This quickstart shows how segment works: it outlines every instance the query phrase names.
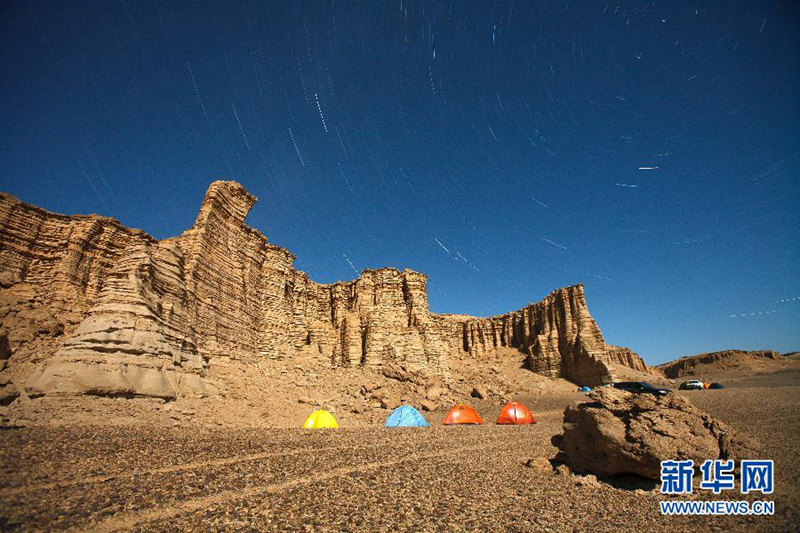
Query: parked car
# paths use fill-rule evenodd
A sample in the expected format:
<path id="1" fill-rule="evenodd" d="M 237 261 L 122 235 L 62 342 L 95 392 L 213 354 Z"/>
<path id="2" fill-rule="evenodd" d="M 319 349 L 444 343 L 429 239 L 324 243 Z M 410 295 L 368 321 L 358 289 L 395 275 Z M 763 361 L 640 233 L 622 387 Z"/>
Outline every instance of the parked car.
<path id="1" fill-rule="evenodd" d="M 639 393 L 652 394 L 658 396 L 663 396 L 671 393 L 671 390 L 663 388 L 658 388 L 646 382 L 617 382 L 612 384 L 612 387 L 634 393 Z"/>
<path id="2" fill-rule="evenodd" d="M 680 390 L 704 390 L 705 386 L 703 382 L 699 380 L 690 380 L 681 384 L 679 387 Z"/>

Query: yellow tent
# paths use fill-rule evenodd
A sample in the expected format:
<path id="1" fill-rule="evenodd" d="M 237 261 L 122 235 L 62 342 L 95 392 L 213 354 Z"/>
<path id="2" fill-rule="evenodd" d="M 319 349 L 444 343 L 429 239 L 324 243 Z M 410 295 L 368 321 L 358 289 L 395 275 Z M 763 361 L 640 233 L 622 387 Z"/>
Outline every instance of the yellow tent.
<path id="1" fill-rule="evenodd" d="M 307 429 L 318 428 L 338 428 L 339 426 L 332 414 L 325 410 L 317 410 L 307 417 L 302 427 Z"/>

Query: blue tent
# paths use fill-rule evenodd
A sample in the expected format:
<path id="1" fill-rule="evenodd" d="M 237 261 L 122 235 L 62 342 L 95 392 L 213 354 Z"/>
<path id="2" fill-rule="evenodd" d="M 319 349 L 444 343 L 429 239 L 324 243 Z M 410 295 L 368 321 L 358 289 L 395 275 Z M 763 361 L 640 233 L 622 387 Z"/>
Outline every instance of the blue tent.
<path id="1" fill-rule="evenodd" d="M 591 388 L 587 386 L 584 386 L 579 389 L 582 392 L 588 392 L 592 390 Z"/>
<path id="2" fill-rule="evenodd" d="M 403 405 L 394 410 L 387 419 L 385 426 L 388 427 L 428 427 L 429 423 L 425 419 L 422 414 L 411 406 Z"/>

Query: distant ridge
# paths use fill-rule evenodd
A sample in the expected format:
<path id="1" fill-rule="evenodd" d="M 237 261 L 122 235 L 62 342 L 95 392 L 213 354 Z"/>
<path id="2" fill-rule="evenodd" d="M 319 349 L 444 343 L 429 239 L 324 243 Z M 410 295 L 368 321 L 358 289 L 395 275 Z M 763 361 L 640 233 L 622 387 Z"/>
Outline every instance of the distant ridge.
<path id="1" fill-rule="evenodd" d="M 727 366 L 735 366 L 752 367 L 757 360 L 779 360 L 785 357 L 778 352 L 770 350 L 745 351 L 741 350 L 727 350 L 715 352 L 703 353 L 696 355 L 683 357 L 674 361 L 656 366 L 669 378 L 676 378 L 688 374 L 693 374 L 711 368 L 717 369 Z"/>

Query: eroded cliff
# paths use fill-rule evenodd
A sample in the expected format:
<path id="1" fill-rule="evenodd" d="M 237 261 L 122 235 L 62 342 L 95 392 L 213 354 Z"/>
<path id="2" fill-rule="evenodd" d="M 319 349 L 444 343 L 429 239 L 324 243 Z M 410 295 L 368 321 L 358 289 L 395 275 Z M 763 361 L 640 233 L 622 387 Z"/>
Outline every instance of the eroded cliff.
<path id="1" fill-rule="evenodd" d="M 611 381 L 613 376 L 608 363 L 620 364 L 636 370 L 646 371 L 646 366 L 640 357 L 629 349 L 606 344 L 601 332 L 588 310 L 582 284 L 555 290 L 540 302 L 530 304 L 523 309 L 492 318 L 467 320 L 464 325 L 464 336 L 463 349 L 471 354 L 479 356 L 487 351 L 506 346 L 518 349 L 526 354 L 528 367 L 533 371 L 551 377 L 564 377 L 581 384 L 597 384 Z"/>
<path id="2" fill-rule="evenodd" d="M 684 357 L 658 366 L 668 378 L 677 378 L 714 368 L 723 368 L 727 365 L 734 367 L 751 367 L 760 360 L 767 360 L 774 361 L 784 359 L 780 353 L 770 350 L 757 350 L 753 351 L 735 350 L 724 350 L 726 351 L 713 352 Z"/>
<path id="3" fill-rule="evenodd" d="M 236 182 L 216 181 L 210 185 L 194 225 L 180 236 L 160 241 L 107 217 L 57 215 L 24 203 L 9 195 L 0 194 L 0 340 L 8 341 L 1 364 L 19 385 L 23 379 L 30 395 L 84 393 L 105 395 L 170 397 L 215 394 L 215 388 L 204 379 L 209 362 L 216 358 L 251 361 L 261 358 L 322 362 L 342 368 L 401 363 L 411 370 L 448 378 L 452 361 L 462 357 L 480 359 L 501 348 L 516 348 L 534 372 L 592 385 L 613 379 L 609 363 L 645 370 L 643 361 L 628 349 L 607 345 L 588 310 L 582 285 L 558 289 L 541 301 L 505 315 L 485 319 L 458 315 L 436 315 L 429 311 L 425 275 L 413 271 L 388 268 L 364 271 L 357 280 L 328 284 L 317 284 L 292 266 L 295 257 L 243 222 L 257 199 Z"/>

